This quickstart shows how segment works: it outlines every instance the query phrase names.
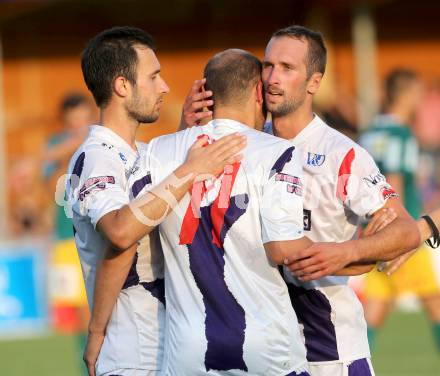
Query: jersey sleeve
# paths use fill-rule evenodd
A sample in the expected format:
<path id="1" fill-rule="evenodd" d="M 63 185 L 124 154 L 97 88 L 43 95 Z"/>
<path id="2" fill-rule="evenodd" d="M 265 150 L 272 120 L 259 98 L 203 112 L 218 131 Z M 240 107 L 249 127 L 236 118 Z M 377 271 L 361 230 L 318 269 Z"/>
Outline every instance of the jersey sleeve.
<path id="1" fill-rule="evenodd" d="M 376 211 L 384 206 L 387 200 L 391 197 L 399 197 L 387 182 L 385 177 L 380 171 L 373 159 L 365 150 L 359 147 L 352 147 L 344 156 L 340 164 L 339 168 L 336 193 L 339 200 L 347 207 L 357 215 L 361 217 L 372 215 Z"/>
<path id="2" fill-rule="evenodd" d="M 298 151 L 292 145 L 283 151 L 283 153 L 279 155 L 270 171 L 269 175 L 266 174 L 262 183 L 262 202 L 260 210 L 263 244 L 272 241 L 294 240 L 303 237 L 303 229 L 302 166 Z"/>
<path id="3" fill-rule="evenodd" d="M 111 211 L 116 210 L 129 203 L 129 195 L 127 189 L 127 181 L 124 166 L 115 156 L 114 152 L 107 150 L 96 150 L 86 150 L 79 154 L 74 162 L 67 186 L 70 199 L 74 202 L 73 206 L 81 215 L 89 217 L 94 227 L 103 216 Z"/>

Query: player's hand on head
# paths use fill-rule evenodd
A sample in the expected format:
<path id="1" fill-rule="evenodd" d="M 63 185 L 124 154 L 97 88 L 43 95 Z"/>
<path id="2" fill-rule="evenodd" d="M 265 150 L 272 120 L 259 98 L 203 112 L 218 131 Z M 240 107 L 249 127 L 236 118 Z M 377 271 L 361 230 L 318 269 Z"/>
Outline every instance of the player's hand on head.
<path id="1" fill-rule="evenodd" d="M 381 230 L 387 226 L 397 218 L 397 212 L 392 208 L 383 208 L 374 213 L 372 218 L 364 230 L 362 234 L 363 237 L 369 236 Z"/>
<path id="2" fill-rule="evenodd" d="M 338 271 L 342 269 L 352 261 L 352 253 L 345 243 L 332 243 L 315 243 L 308 248 L 297 252 L 296 255 L 285 260 L 284 263 L 292 273 L 295 276 L 299 279 L 304 282 L 318 279 L 326 276 L 333 275 Z"/>
<path id="3" fill-rule="evenodd" d="M 197 180 L 204 180 L 223 173 L 225 166 L 233 164 L 240 161 L 243 156 L 240 152 L 246 147 L 246 137 L 239 134 L 240 133 L 235 133 L 223 137 L 217 140 L 213 144 L 208 144 L 208 137 L 204 136 L 198 139 L 189 150 L 185 164 L 190 171 L 197 176 Z"/>
<path id="4" fill-rule="evenodd" d="M 83 356 L 83 359 L 86 364 L 89 376 L 95 376 L 96 363 L 104 340 L 105 334 L 97 332 L 89 332 L 86 345 Z"/>
<path id="5" fill-rule="evenodd" d="M 181 120 L 179 129 L 185 129 L 199 124 L 203 120 L 209 120 L 212 116 L 212 111 L 206 109 L 213 105 L 212 95 L 213 95 L 212 91 L 206 91 L 202 89 L 207 79 L 203 79 L 194 81 L 194 82 L 184 102 L 182 112 Z"/>

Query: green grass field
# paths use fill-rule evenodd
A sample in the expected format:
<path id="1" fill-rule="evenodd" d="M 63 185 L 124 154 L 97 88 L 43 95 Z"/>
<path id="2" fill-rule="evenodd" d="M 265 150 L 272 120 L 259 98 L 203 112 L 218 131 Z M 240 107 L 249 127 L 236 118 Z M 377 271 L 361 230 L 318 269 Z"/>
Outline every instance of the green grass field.
<path id="1" fill-rule="evenodd" d="M 411 314 L 395 313 L 390 318 L 384 330 L 378 334 L 376 348 L 373 354 L 373 361 L 377 376 L 440 376 L 440 355 L 435 350 L 428 323 L 422 314 Z M 0 342 L 0 375 L 11 376 L 79 376 L 79 365 L 75 358 L 77 356 L 75 338 L 71 336 L 52 335 L 47 337 L 28 340 L 20 340 Z"/>

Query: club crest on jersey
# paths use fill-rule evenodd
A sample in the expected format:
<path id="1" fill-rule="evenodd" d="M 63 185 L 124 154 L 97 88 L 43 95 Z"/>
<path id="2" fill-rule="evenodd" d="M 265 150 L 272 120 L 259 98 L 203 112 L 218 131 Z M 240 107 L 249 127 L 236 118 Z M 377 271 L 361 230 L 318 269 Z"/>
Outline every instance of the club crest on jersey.
<path id="1" fill-rule="evenodd" d="M 125 156 L 122 152 L 119 152 L 119 156 L 120 158 L 124 163 L 124 165 L 127 161 L 127 158 Z"/>
<path id="2" fill-rule="evenodd" d="M 317 166 L 321 166 L 324 162 L 326 158 L 326 156 L 324 155 L 312 153 L 308 152 L 307 165 L 317 167 Z"/>

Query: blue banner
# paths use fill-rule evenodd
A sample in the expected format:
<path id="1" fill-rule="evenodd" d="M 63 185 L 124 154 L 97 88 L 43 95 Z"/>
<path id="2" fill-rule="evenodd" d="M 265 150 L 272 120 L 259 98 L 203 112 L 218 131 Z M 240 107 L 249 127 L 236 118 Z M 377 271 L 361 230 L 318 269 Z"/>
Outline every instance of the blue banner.
<path id="1" fill-rule="evenodd" d="M 0 336 L 5 335 L 26 334 L 30 332 L 46 329 L 48 324 L 48 313 L 46 281 L 47 267 L 42 251 L 38 249 L 15 247 L 0 246 Z"/>

